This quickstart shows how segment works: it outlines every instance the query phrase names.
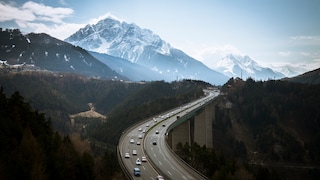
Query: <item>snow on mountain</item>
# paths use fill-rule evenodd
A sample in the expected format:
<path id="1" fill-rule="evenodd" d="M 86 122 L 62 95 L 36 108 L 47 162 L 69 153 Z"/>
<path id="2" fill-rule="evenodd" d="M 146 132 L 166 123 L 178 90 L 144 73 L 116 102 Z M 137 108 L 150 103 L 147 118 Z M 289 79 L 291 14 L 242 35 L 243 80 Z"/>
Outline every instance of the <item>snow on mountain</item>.
<path id="1" fill-rule="evenodd" d="M 272 70 L 271 68 L 263 67 L 253 60 L 248 56 L 245 56 L 237 55 L 230 54 L 219 60 L 214 69 L 230 77 L 239 77 L 243 79 L 246 79 L 250 77 L 257 80 L 261 80 L 276 79 L 283 78 L 284 76 L 283 74 Z"/>
<path id="2" fill-rule="evenodd" d="M 142 29 L 134 24 L 129 24 L 125 22 L 121 22 L 112 18 L 107 18 L 100 21 L 94 25 L 88 25 L 66 39 L 66 41 L 71 43 L 77 46 L 80 46 L 85 49 L 96 52 L 103 53 L 118 57 L 129 60 L 132 62 L 137 62 L 142 53 L 149 47 L 151 47 L 156 51 L 162 54 L 166 55 L 170 54 L 171 45 L 161 40 L 159 36 L 155 34 L 151 31 L 147 29 Z"/>
<path id="3" fill-rule="evenodd" d="M 317 66 L 313 66 L 311 65 L 309 66 L 305 64 L 283 64 L 276 66 L 272 65 L 271 68 L 277 71 L 282 73 L 283 74 L 287 77 L 293 77 L 302 74 L 311 70 L 315 67 L 319 67 Z"/>
<path id="4" fill-rule="evenodd" d="M 123 21 L 119 21 L 112 18 L 107 18 L 93 25 L 88 25 L 82 28 L 66 39 L 65 41 L 69 42 L 74 45 L 79 46 L 90 51 L 102 53 L 121 58 L 140 65 L 149 69 L 161 75 L 162 80 L 170 81 L 180 79 L 196 79 L 201 80 L 215 84 L 224 84 L 228 79 L 228 77 L 207 67 L 202 63 L 187 55 L 183 52 L 170 46 L 170 44 L 164 41 L 157 35 L 147 29 L 143 29 L 134 24 L 129 24 Z M 150 77 L 146 77 L 146 79 L 152 79 L 152 75 L 150 72 Z M 101 59 L 99 59 L 103 62 L 107 62 Z M 158 77 L 153 79 L 157 81 Z M 140 71 L 137 68 L 136 71 Z"/>
<path id="5" fill-rule="evenodd" d="M 22 69 L 35 69 L 46 70 L 54 72 L 70 72 L 92 77 L 105 78 L 109 79 L 120 78 L 126 80 L 128 79 L 113 71 L 113 70 L 106 65 L 95 58 L 85 50 L 79 47 L 76 47 L 70 44 L 52 37 L 43 33 L 39 34 L 31 33 L 23 36 L 19 30 L 16 29 L 12 30 L 8 30 L 0 31 L 0 56 L 2 61 L 2 65 L 9 69 L 18 65 Z"/>

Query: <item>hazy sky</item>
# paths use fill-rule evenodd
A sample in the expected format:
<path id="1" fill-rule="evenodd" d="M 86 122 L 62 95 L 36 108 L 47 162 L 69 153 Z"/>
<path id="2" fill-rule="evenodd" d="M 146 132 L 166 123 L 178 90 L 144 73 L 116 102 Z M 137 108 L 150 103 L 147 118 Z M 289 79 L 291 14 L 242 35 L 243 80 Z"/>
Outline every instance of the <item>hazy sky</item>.
<path id="1" fill-rule="evenodd" d="M 305 65 L 311 65 L 315 68 L 320 67 L 320 0 L 218 0 L 132 0 L 49 0 L 29 1 L 19 0 L 15 1 L 0 0 L 0 27 L 5 28 L 18 28 L 25 32 L 44 32 L 62 40 L 80 28 L 89 23 L 94 23 L 110 14 L 129 23 L 134 23 L 142 28 L 149 29 L 176 48 L 181 49 L 189 55 L 212 67 L 217 60 L 228 53 L 247 55 L 259 63 L 264 65 L 286 63 Z"/>

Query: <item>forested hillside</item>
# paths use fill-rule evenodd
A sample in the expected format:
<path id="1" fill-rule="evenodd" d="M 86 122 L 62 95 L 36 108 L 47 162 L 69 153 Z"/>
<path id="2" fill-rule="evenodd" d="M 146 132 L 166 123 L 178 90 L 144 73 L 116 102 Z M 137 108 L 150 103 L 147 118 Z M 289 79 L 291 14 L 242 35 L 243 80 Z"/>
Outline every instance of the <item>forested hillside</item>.
<path id="1" fill-rule="evenodd" d="M 54 129 L 64 133 L 70 133 L 72 130 L 70 126 L 70 120 L 69 115 L 78 113 L 84 111 L 89 110 L 88 103 L 93 103 L 97 112 L 101 114 L 106 114 L 117 105 L 133 93 L 144 86 L 144 85 L 133 83 L 125 83 L 118 81 L 103 80 L 89 79 L 83 76 L 74 74 L 43 72 L 30 72 L 13 73 L 0 73 L 0 85 L 3 87 L 6 94 L 11 94 L 15 91 L 19 91 L 24 96 L 27 101 L 30 101 L 32 106 L 36 109 L 44 113 L 48 116 L 51 117 Z"/>
<path id="2" fill-rule="evenodd" d="M 263 173 L 268 177 L 277 177 L 281 179 L 316 179 L 320 174 L 320 94 L 320 85 L 316 85 L 293 83 L 286 81 L 276 81 L 256 82 L 251 79 L 244 81 L 240 79 L 230 79 L 227 84 L 223 87 L 224 96 L 220 96 L 220 106 L 217 107 L 215 127 L 214 128 L 215 146 L 217 151 L 223 151 L 226 156 L 235 158 L 240 162 L 248 163 L 253 169 L 262 168 L 266 168 L 259 173 Z M 226 108 L 226 103 L 232 104 L 232 108 Z"/>
<path id="3" fill-rule="evenodd" d="M 86 151 L 80 152 L 74 145 L 69 136 L 62 136 L 52 130 L 50 123 L 50 119 L 46 119 L 44 114 L 32 109 L 30 104 L 24 101 L 24 99 L 18 92 L 14 92 L 8 99 L 4 93 L 1 87 L 0 94 L 0 179 L 6 180 L 23 179 L 75 179 L 93 179 L 101 177 L 101 172 L 97 173 L 96 169 L 104 169 L 103 178 L 111 178 L 116 171 L 117 167 L 106 166 L 116 160 L 107 154 L 102 157 L 99 164 L 95 162 L 90 151 Z"/>
<path id="4" fill-rule="evenodd" d="M 291 82 L 295 82 L 311 84 L 320 84 L 320 68 L 319 68 L 317 69 L 316 69 L 312 71 L 307 72 L 303 74 L 299 75 L 295 77 L 285 79 Z"/>

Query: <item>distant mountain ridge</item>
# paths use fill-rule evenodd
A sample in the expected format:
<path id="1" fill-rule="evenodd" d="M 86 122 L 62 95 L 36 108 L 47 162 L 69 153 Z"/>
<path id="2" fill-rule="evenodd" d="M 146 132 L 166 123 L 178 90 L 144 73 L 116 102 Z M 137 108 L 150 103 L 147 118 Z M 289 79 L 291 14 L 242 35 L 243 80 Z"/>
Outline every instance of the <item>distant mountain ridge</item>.
<path id="1" fill-rule="evenodd" d="M 229 78 L 222 74 L 209 68 L 202 63 L 187 55 L 183 52 L 170 46 L 170 44 L 164 41 L 157 35 L 147 29 L 143 29 L 134 24 L 129 24 L 125 22 L 121 22 L 112 18 L 107 18 L 93 25 L 88 25 L 82 28 L 66 39 L 64 40 L 70 43 L 81 47 L 90 51 L 108 54 L 109 55 L 126 59 L 131 62 L 150 69 L 160 75 L 163 80 L 169 81 L 183 79 L 196 79 L 201 80 L 215 84 L 224 84 Z"/>
<path id="2" fill-rule="evenodd" d="M 219 60 L 214 69 L 230 77 L 239 77 L 245 80 L 246 79 L 250 77 L 257 80 L 279 79 L 285 77 L 282 73 L 274 71 L 271 68 L 263 67 L 253 60 L 248 56 L 244 56 L 238 55 L 230 54 Z"/>
<path id="3" fill-rule="evenodd" d="M 24 35 L 17 29 L 14 30 L 8 30 L 0 31 L 0 56 L 3 67 L 11 65 L 19 65 L 22 67 L 26 65 L 32 66 L 41 70 L 46 70 L 56 72 L 64 72 L 75 73 L 91 77 L 112 79 L 117 78 L 127 79 L 115 72 L 106 65 L 95 58 L 85 50 L 79 47 L 76 47 L 66 42 L 54 38 L 44 33 L 38 34 L 32 33 Z"/>

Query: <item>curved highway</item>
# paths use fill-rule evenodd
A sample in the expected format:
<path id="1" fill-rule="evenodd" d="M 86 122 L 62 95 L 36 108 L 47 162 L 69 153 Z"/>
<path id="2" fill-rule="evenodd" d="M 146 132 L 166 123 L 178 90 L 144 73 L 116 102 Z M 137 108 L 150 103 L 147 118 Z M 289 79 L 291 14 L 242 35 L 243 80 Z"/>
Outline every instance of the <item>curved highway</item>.
<path id="1" fill-rule="evenodd" d="M 177 116 L 182 117 L 190 112 L 199 108 L 219 95 L 219 91 L 211 91 L 207 96 L 177 108 L 173 109 L 155 117 L 146 120 L 132 126 L 123 133 L 119 141 L 118 150 L 118 154 L 120 163 L 127 176 L 131 179 L 156 179 L 157 175 L 161 175 L 167 179 L 207 179 L 192 168 L 186 164 L 172 152 L 167 143 L 166 140 L 167 131 L 171 124 L 177 120 Z M 140 176 L 135 176 L 133 170 L 137 166 L 140 170 Z M 146 158 L 146 162 L 142 162 L 141 165 L 135 163 L 138 157 L 141 162 L 143 156 Z M 125 157 L 127 152 L 131 157 Z M 133 154 L 135 149 L 136 155 Z"/>

